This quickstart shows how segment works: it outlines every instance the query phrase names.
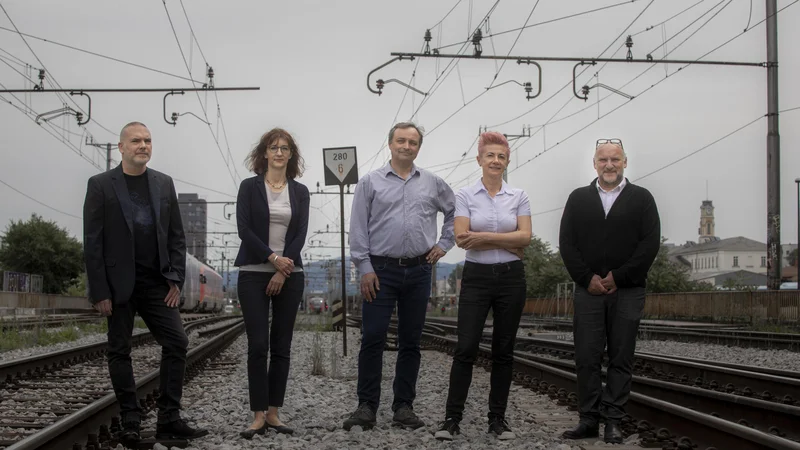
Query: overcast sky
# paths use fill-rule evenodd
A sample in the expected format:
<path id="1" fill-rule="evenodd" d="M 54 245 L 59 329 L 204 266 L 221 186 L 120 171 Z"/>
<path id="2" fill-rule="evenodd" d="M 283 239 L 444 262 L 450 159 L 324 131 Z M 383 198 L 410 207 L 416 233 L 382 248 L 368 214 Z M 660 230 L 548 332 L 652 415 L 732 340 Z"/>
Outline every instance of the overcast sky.
<path id="1" fill-rule="evenodd" d="M 196 192 L 211 202 L 233 199 L 240 180 L 249 176 L 242 161 L 263 132 L 279 125 L 295 135 L 307 164 L 302 181 L 314 192 L 317 182 L 324 184 L 322 148 L 357 146 L 360 175 L 387 162 L 386 133 L 394 121 L 413 118 L 428 130 L 417 164 L 434 169 L 456 189 L 478 180 L 475 140 L 481 126 L 513 135 L 530 125 L 533 136 L 514 143 L 509 184 L 525 189 L 531 199 L 534 234 L 555 245 L 562 206 L 572 189 L 589 183 L 594 175 L 591 160 L 596 138 L 621 137 L 629 158 L 627 177 L 653 192 L 661 214 L 662 234 L 674 243 L 697 239 L 701 201 L 714 200 L 718 237 L 741 236 L 766 242 L 766 119 L 761 119 L 730 137 L 652 175 L 638 179 L 700 149 L 766 113 L 766 69 L 756 67 L 702 66 L 615 64 L 590 68 L 578 80 L 579 85 L 601 83 L 637 97 L 632 101 L 605 90 L 592 90 L 588 103 L 574 97 L 571 90 L 572 63 L 543 62 L 542 95 L 527 101 L 522 87 L 508 82 L 462 107 L 495 81 L 538 82 L 533 67 L 469 59 L 448 67 L 449 60 L 397 61 L 372 77 L 409 81 L 426 93 L 439 75 L 435 90 L 420 109 L 421 96 L 389 83 L 380 97 L 366 90 L 366 74 L 389 59 L 392 51 L 419 52 L 427 27 L 433 32 L 432 48 L 464 41 L 494 5 L 496 0 L 320 1 L 185 1 L 173 0 L 165 1 L 193 79 L 204 81 L 204 58 L 214 68 L 216 87 L 258 86 L 261 91 L 217 92 L 225 132 L 217 119 L 217 103 L 213 92 L 168 97 L 167 112 L 208 114 L 210 127 L 187 113 L 173 127 L 162 119 L 162 93 L 92 94 L 92 123 L 78 128 L 73 117 L 53 119 L 52 128 L 34 123 L 32 117 L 64 106 L 55 94 L 4 94 L 0 112 L 4 132 L 0 180 L 41 202 L 80 218 L 87 178 L 100 171 L 90 161 L 104 167 L 104 156 L 82 143 L 89 132 L 97 142 L 117 142 L 120 126 L 135 120 L 148 124 L 153 136 L 153 168 L 211 191 L 176 182 L 178 192 Z M 668 57 L 695 60 L 750 26 L 754 28 L 703 59 L 760 62 L 766 61 L 766 31 L 764 2 L 750 1 L 638 0 L 600 11 L 482 40 L 484 55 L 595 57 L 625 57 L 624 37 L 634 33 L 633 57 Z M 188 72 L 162 1 L 139 2 L 6 0 L 1 3 L 21 32 L 188 78 Z M 48 69 L 47 87 L 54 77 L 63 88 L 191 88 L 191 81 L 118 63 L 27 37 L 40 63 L 16 33 L 0 30 L 0 81 L 7 88 L 29 88 L 31 84 L 10 68 L 26 73 L 23 63 Z M 610 1 L 500 0 L 489 19 L 489 34 L 546 21 L 615 3 Z M 782 243 L 797 242 L 796 177 L 800 177 L 800 109 L 781 115 Z M 781 0 L 777 7 L 791 6 L 779 14 L 780 108 L 800 107 L 800 53 L 790 47 L 800 40 L 800 6 L 793 0 Z M 80 239 L 82 220 L 46 208 L 0 184 L 0 225 L 37 214 L 56 221 Z M 339 228 L 339 204 L 337 196 L 313 196 L 310 231 Z M 222 205 L 209 207 L 209 231 L 233 231 L 235 222 L 225 220 Z M 338 234 L 314 236 L 326 246 L 339 247 Z M 337 248 L 306 248 L 313 255 L 339 255 Z M 443 259 L 447 262 L 463 261 L 463 252 L 455 248 Z M 0 14 L 0 26 L 14 29 L 5 14 Z M 700 3 L 662 25 L 662 21 L 696 3 Z M 461 46 L 444 48 L 441 53 L 456 53 Z M 32 107 L 30 117 L 8 102 L 20 108 Z M 679 44 L 708 20 L 685 44 Z M 75 97 L 85 110 L 86 98 Z"/>

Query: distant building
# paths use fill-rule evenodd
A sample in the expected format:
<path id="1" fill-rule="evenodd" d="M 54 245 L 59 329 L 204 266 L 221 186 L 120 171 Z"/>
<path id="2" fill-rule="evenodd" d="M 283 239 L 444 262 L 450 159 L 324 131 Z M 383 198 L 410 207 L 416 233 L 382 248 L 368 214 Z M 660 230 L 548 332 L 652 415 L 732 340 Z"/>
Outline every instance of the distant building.
<path id="1" fill-rule="evenodd" d="M 207 263 L 207 205 L 206 200 L 200 199 L 196 193 L 180 193 L 178 197 L 182 221 L 186 238 L 187 251 L 201 261 Z"/>
<path id="2" fill-rule="evenodd" d="M 713 202 L 710 200 L 704 200 L 701 205 L 700 226 L 698 230 L 699 237 L 698 242 L 703 243 L 717 240 L 715 233 L 715 226 Z"/>

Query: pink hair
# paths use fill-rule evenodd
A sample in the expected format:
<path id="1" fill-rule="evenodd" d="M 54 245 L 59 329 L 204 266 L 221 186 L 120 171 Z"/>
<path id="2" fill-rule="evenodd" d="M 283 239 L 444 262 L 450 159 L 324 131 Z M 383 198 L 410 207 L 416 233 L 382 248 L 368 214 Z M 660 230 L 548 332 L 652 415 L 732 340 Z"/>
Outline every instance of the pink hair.
<path id="1" fill-rule="evenodd" d="M 481 133 L 478 144 L 478 155 L 481 156 L 486 150 L 486 146 L 493 145 L 499 145 L 505 147 L 506 151 L 506 156 L 510 158 L 510 149 L 509 144 L 507 140 L 504 135 L 498 132 L 492 131 Z"/>

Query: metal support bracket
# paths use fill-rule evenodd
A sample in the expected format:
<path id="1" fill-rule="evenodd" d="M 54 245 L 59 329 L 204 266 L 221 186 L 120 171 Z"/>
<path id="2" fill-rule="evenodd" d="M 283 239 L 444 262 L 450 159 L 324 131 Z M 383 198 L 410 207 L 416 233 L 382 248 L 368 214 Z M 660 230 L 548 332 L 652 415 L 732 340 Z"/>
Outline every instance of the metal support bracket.
<path id="1" fill-rule="evenodd" d="M 576 71 L 577 67 L 588 64 L 592 65 L 596 65 L 598 63 L 595 61 L 591 61 L 589 62 L 583 61 L 578 62 L 573 68 L 573 77 L 572 82 L 574 95 L 578 98 L 585 101 L 588 100 L 588 89 L 583 92 L 585 92 L 584 96 L 579 95 L 576 89 L 576 80 L 577 76 Z"/>
<path id="2" fill-rule="evenodd" d="M 533 60 L 529 59 L 519 59 L 516 63 L 521 64 L 535 65 L 538 70 L 538 90 L 535 95 L 531 95 L 532 89 L 531 83 L 525 83 L 526 97 L 527 100 L 533 99 L 537 97 L 541 94 L 542 90 L 542 69 L 540 64 Z"/>
<path id="3" fill-rule="evenodd" d="M 186 93 L 183 91 L 171 91 L 164 95 L 163 102 L 163 117 L 166 122 L 171 125 L 175 126 L 177 122 L 178 116 L 177 112 L 173 112 L 171 116 L 172 121 L 167 119 L 166 110 L 166 100 L 168 96 L 178 94 L 183 95 Z"/>
<path id="4" fill-rule="evenodd" d="M 88 123 L 91 119 L 91 112 L 92 104 L 91 97 L 87 94 L 81 91 L 73 91 L 69 93 L 71 96 L 78 95 L 86 96 L 88 100 L 88 104 L 87 117 L 85 121 L 82 121 L 82 113 L 76 111 L 76 116 L 79 126 L 82 126 Z"/>
<path id="5" fill-rule="evenodd" d="M 370 78 L 374 73 L 398 60 L 407 60 L 412 61 L 416 58 L 412 56 L 397 56 L 369 72 L 367 78 L 367 87 L 369 91 L 380 96 L 385 85 L 392 82 L 397 83 L 422 95 L 427 96 L 428 94 L 417 89 L 401 81 L 394 79 L 385 80 L 381 79 L 376 80 L 376 90 L 371 88 Z"/>
<path id="6" fill-rule="evenodd" d="M 231 216 L 235 214 L 235 211 L 231 213 L 227 213 L 226 210 L 227 207 L 230 206 L 234 205 L 235 207 L 235 203 L 225 203 L 223 207 L 223 215 L 225 216 L 226 220 L 230 220 Z"/>

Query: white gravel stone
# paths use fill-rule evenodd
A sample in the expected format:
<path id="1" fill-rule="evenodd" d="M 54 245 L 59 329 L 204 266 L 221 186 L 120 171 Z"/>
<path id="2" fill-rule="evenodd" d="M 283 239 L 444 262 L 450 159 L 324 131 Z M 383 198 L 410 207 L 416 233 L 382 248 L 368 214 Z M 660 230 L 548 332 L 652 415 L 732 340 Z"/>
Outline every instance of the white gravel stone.
<path id="1" fill-rule="evenodd" d="M 461 429 L 462 433 L 452 442 L 438 442 L 433 436 L 444 416 L 452 357 L 436 351 L 423 351 L 414 411 L 426 422 L 426 426 L 416 431 L 398 429 L 391 426 L 392 383 L 397 352 L 385 352 L 381 404 L 375 429 L 363 431 L 356 427 L 347 432 L 342 429 L 342 423 L 357 406 L 357 357 L 360 344 L 358 331 L 350 328 L 348 338 L 348 357 L 341 357 L 341 333 L 324 333 L 322 338 L 326 369 L 330 372 L 331 342 L 333 338 L 340 377 L 311 376 L 311 348 L 314 332 L 297 331 L 293 338 L 292 360 L 285 404 L 280 411 L 281 419 L 296 431 L 292 436 L 278 435 L 271 431 L 264 436 L 256 436 L 250 441 L 240 438 L 239 433 L 250 425 L 252 417 L 249 407 L 246 367 L 247 337 L 241 336 L 220 358 L 234 360 L 236 364 L 203 373 L 184 387 L 183 414 L 198 425 L 211 431 L 209 436 L 193 441 L 191 447 L 200 450 L 228 448 L 245 449 L 392 449 L 476 449 L 480 448 L 525 449 L 532 448 L 546 450 L 571 449 L 572 442 L 567 444 L 559 438 L 561 432 L 577 424 L 577 415 L 526 388 L 512 384 L 506 416 L 512 429 L 518 437 L 514 441 L 501 442 L 486 433 L 490 373 L 480 368 L 475 369 Z"/>

